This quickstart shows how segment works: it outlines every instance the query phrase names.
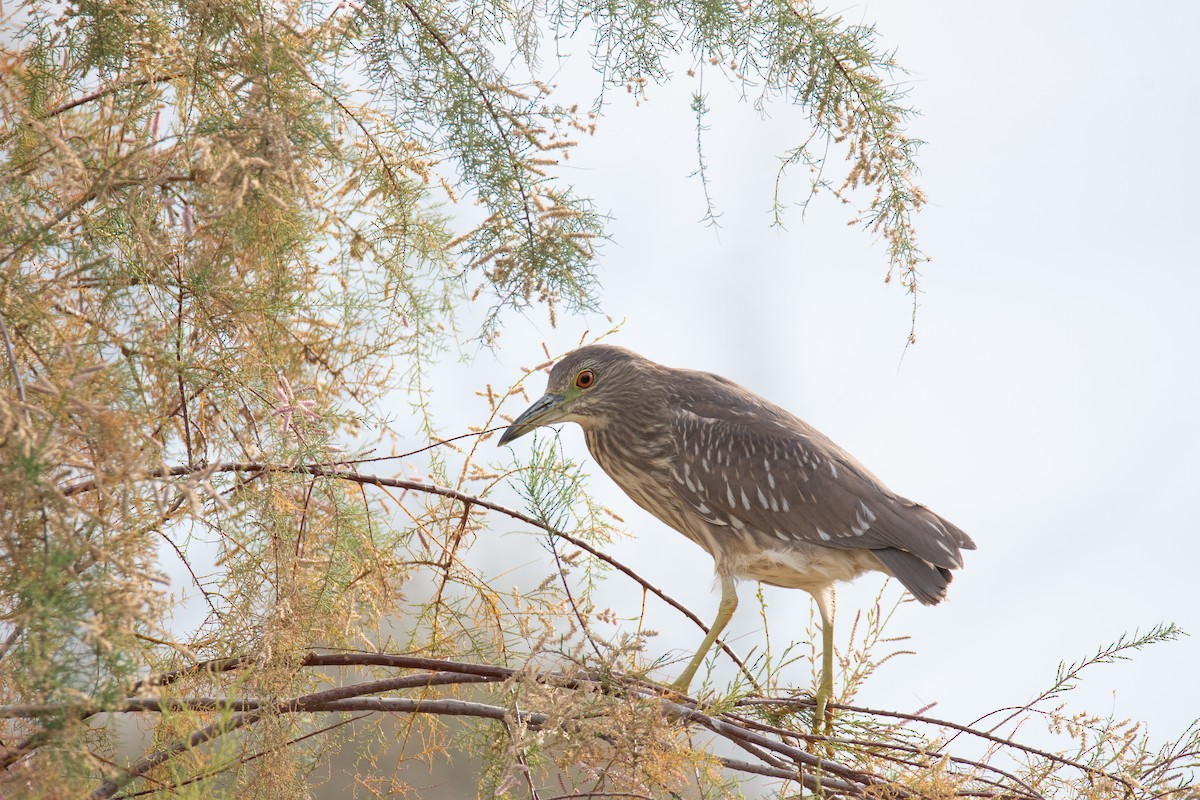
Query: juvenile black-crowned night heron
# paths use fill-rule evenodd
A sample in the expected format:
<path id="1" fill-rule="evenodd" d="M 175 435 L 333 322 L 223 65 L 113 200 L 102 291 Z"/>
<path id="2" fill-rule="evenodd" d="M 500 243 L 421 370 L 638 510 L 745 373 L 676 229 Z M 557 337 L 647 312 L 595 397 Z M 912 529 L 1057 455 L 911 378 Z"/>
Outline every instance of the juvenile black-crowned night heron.
<path id="1" fill-rule="evenodd" d="M 722 592 L 718 614 L 710 630 L 674 687 L 685 694 L 706 654 L 733 615 L 737 602 L 735 579 L 752 579 L 776 586 L 803 589 L 815 598 L 823 625 L 823 660 L 814 721 L 821 720 L 832 691 L 833 647 L 831 605 L 833 584 L 873 569 L 895 576 L 918 601 L 931 606 L 945 597 L 952 570 L 963 566 L 961 550 L 976 547 L 964 532 L 925 507 L 894 494 L 852 456 L 796 416 L 727 379 L 709 373 L 665 367 L 623 348 L 594 344 L 571 352 L 552 368 L 546 394 L 519 416 L 499 439 L 501 446 L 540 426 L 571 421 L 582 426 L 589 451 L 607 474 L 639 505 L 705 549 L 713 557 Z"/>

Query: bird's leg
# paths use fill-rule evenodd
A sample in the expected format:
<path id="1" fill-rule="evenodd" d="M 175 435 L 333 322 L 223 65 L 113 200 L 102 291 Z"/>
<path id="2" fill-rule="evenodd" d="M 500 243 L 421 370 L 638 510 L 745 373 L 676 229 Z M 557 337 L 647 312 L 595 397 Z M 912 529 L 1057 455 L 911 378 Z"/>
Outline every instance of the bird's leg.
<path id="1" fill-rule="evenodd" d="M 724 576 L 721 579 L 721 599 L 717 615 L 711 626 L 707 635 L 701 644 L 691 661 L 677 680 L 673 683 L 671 688 L 686 695 L 691 682 L 709 650 L 731 619 L 738 604 L 735 582 L 732 577 Z"/>
<path id="2" fill-rule="evenodd" d="M 823 726 L 826 733 L 832 733 L 832 711 L 827 707 L 833 693 L 833 669 L 834 655 L 833 616 L 831 606 L 832 590 L 829 586 L 814 595 L 822 621 L 822 635 L 823 645 L 821 678 L 815 698 L 815 705 L 813 723 L 813 729 L 816 733 Z"/>

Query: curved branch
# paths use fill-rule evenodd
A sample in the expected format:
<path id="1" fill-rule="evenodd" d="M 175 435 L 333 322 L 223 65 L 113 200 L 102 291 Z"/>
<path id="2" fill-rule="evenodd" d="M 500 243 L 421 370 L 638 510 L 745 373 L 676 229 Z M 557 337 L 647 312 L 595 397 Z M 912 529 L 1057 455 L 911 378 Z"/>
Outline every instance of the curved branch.
<path id="1" fill-rule="evenodd" d="M 437 495 L 499 513 L 530 525 L 567 542 L 599 559 L 631 579 L 691 621 L 707 635 L 709 628 L 700 618 L 684 605 L 619 561 L 578 537 L 557 529 L 541 520 L 486 499 L 434 484 L 362 473 L 340 468 L 341 461 L 323 465 L 288 465 L 259 462 L 222 462 L 205 466 L 192 466 L 182 465 L 147 471 L 140 476 L 145 479 L 183 477 L 202 472 L 209 474 L 237 472 L 303 474 L 344 480 L 364 485 L 403 489 Z M 92 478 L 64 486 L 61 491 L 65 497 L 98 489 L 96 480 Z M 749 679 L 753 686 L 757 683 L 749 669 L 736 653 L 726 644 L 718 639 L 718 645 Z"/>

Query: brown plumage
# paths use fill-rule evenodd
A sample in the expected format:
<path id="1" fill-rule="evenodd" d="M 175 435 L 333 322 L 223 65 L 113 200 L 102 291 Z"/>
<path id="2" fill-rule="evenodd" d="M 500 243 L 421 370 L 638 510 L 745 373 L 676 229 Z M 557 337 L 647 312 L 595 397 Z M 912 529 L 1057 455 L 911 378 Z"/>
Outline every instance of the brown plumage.
<path id="1" fill-rule="evenodd" d="M 921 603 L 936 604 L 945 598 L 952 571 L 963 566 L 961 550 L 976 547 L 963 531 L 923 506 L 895 494 L 847 452 L 793 414 L 729 380 L 713 374 L 662 366 L 623 348 L 594 344 L 569 353 L 552 369 L 546 394 L 515 421 L 499 440 L 502 445 L 541 425 L 573 420 L 583 427 L 588 448 L 602 468 L 636 503 L 710 552 L 723 583 L 722 612 L 712 630 L 719 632 L 737 604 L 732 580 L 740 578 L 809 591 L 817 600 L 825 626 L 825 664 L 831 668 L 832 648 L 829 607 L 832 585 L 873 569 L 894 575 Z M 716 635 L 712 632 L 676 686 L 684 690 Z M 821 688 L 831 687 L 831 675 L 824 675 Z"/>

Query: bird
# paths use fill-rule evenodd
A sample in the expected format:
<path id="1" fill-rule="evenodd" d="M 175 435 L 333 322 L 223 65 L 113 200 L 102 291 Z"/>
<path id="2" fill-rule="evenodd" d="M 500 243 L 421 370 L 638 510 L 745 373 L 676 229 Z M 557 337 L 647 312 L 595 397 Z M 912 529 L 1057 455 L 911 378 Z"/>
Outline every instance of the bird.
<path id="1" fill-rule="evenodd" d="M 551 368 L 546 393 L 512 421 L 498 441 L 501 447 L 541 426 L 573 421 L 582 427 L 588 450 L 605 473 L 639 506 L 710 553 L 721 590 L 718 612 L 701 645 L 671 688 L 686 696 L 695 674 L 736 610 L 738 579 L 807 591 L 815 600 L 822 624 L 822 671 L 814 702 L 814 728 L 821 719 L 831 724 L 827 709 L 833 690 L 833 586 L 874 570 L 894 576 L 921 604 L 934 605 L 945 599 L 953 571 L 963 567 L 962 551 L 976 549 L 967 533 L 932 511 L 891 491 L 854 457 L 796 415 L 728 379 L 712 373 L 663 366 L 625 348 L 595 343 L 569 352 Z"/>

